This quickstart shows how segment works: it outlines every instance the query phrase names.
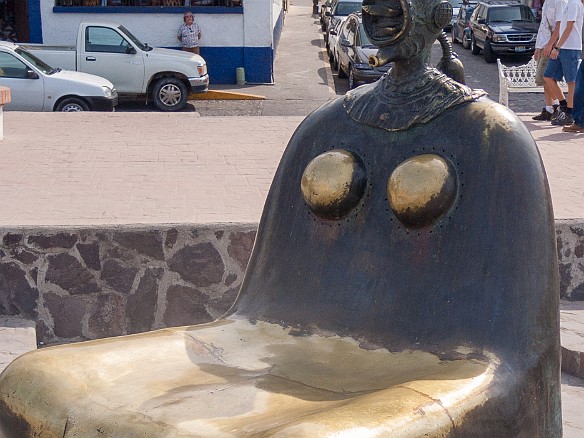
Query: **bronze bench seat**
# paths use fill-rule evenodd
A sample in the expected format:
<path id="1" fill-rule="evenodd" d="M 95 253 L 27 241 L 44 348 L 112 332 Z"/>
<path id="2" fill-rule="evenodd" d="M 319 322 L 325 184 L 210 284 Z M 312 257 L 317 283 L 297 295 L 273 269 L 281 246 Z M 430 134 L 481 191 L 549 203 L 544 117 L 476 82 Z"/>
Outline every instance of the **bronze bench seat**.
<path id="1" fill-rule="evenodd" d="M 433 354 L 417 351 L 390 352 L 383 348 L 362 349 L 354 339 L 325 335 L 298 336 L 280 325 L 263 322 L 252 323 L 238 319 L 227 319 L 203 325 L 161 330 L 144 334 L 88 342 L 36 351 L 20 357 L 5 377 L 4 388 L 19 387 L 18 395 L 4 394 L 4 412 L 21 413 L 27 411 L 31 436 L 56 437 L 126 437 L 149 436 L 153 437 L 310 436 L 329 436 L 366 430 L 392 437 L 433 435 L 439 436 L 461 422 L 465 415 L 487 401 L 488 388 L 493 384 L 498 366 L 496 362 L 459 352 L 457 360 L 443 360 Z"/>

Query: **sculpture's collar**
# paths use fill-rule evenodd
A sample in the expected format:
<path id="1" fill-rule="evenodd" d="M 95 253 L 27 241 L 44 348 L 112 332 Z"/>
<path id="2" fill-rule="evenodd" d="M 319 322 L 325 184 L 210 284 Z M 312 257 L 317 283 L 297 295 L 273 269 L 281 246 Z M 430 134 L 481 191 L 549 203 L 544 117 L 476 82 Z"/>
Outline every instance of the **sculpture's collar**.
<path id="1" fill-rule="evenodd" d="M 392 131 L 405 130 L 417 124 L 427 123 L 451 107 L 476 99 L 487 94 L 484 90 L 474 90 L 451 79 L 434 69 L 429 69 L 422 73 L 400 82 L 393 81 L 390 74 L 385 75 L 382 79 L 371 85 L 360 87 L 347 93 L 344 102 L 344 107 L 351 118 L 358 122 Z"/>

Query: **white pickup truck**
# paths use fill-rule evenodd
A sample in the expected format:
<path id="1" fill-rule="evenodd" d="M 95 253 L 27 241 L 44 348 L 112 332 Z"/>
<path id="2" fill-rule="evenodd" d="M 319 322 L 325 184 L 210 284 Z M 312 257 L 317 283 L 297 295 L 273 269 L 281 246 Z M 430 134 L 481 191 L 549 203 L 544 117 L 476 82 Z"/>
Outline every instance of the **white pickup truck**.
<path id="1" fill-rule="evenodd" d="M 55 67 L 89 73 L 103 77 L 111 81 L 114 85 L 121 98 L 145 96 L 147 103 L 150 98 L 161 111 L 179 111 L 185 106 L 189 93 L 202 93 L 207 91 L 209 80 L 206 63 L 202 57 L 193 53 L 169 49 L 153 48 L 141 42 L 121 25 L 106 23 L 80 23 L 75 47 L 26 44 L 26 48 L 48 64 Z"/>

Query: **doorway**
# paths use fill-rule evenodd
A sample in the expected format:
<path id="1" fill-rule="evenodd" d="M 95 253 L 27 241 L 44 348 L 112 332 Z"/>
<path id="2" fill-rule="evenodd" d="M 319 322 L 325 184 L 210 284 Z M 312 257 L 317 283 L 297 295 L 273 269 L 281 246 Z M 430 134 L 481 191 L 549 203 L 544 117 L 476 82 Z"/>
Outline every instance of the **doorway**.
<path id="1" fill-rule="evenodd" d="M 0 40 L 16 42 L 30 42 L 28 7 L 28 1 L 18 0 L 0 0 Z"/>

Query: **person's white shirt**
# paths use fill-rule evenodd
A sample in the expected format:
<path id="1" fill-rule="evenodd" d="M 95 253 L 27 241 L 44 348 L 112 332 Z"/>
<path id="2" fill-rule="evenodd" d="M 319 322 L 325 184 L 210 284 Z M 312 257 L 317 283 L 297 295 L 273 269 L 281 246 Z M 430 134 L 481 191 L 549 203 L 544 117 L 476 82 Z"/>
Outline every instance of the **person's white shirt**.
<path id="1" fill-rule="evenodd" d="M 574 25 L 566 41 L 562 44 L 561 49 L 582 50 L 582 30 L 584 19 L 584 6 L 581 0 L 568 0 L 568 2 L 561 17 L 559 36 L 561 38 L 568 22 L 573 21 Z"/>
<path id="2" fill-rule="evenodd" d="M 535 48 L 537 49 L 541 49 L 548 43 L 552 33 L 555 28 L 557 22 L 560 21 L 565 7 L 567 3 L 567 0 L 546 0 L 543 5 L 540 25 L 538 30 Z"/>

